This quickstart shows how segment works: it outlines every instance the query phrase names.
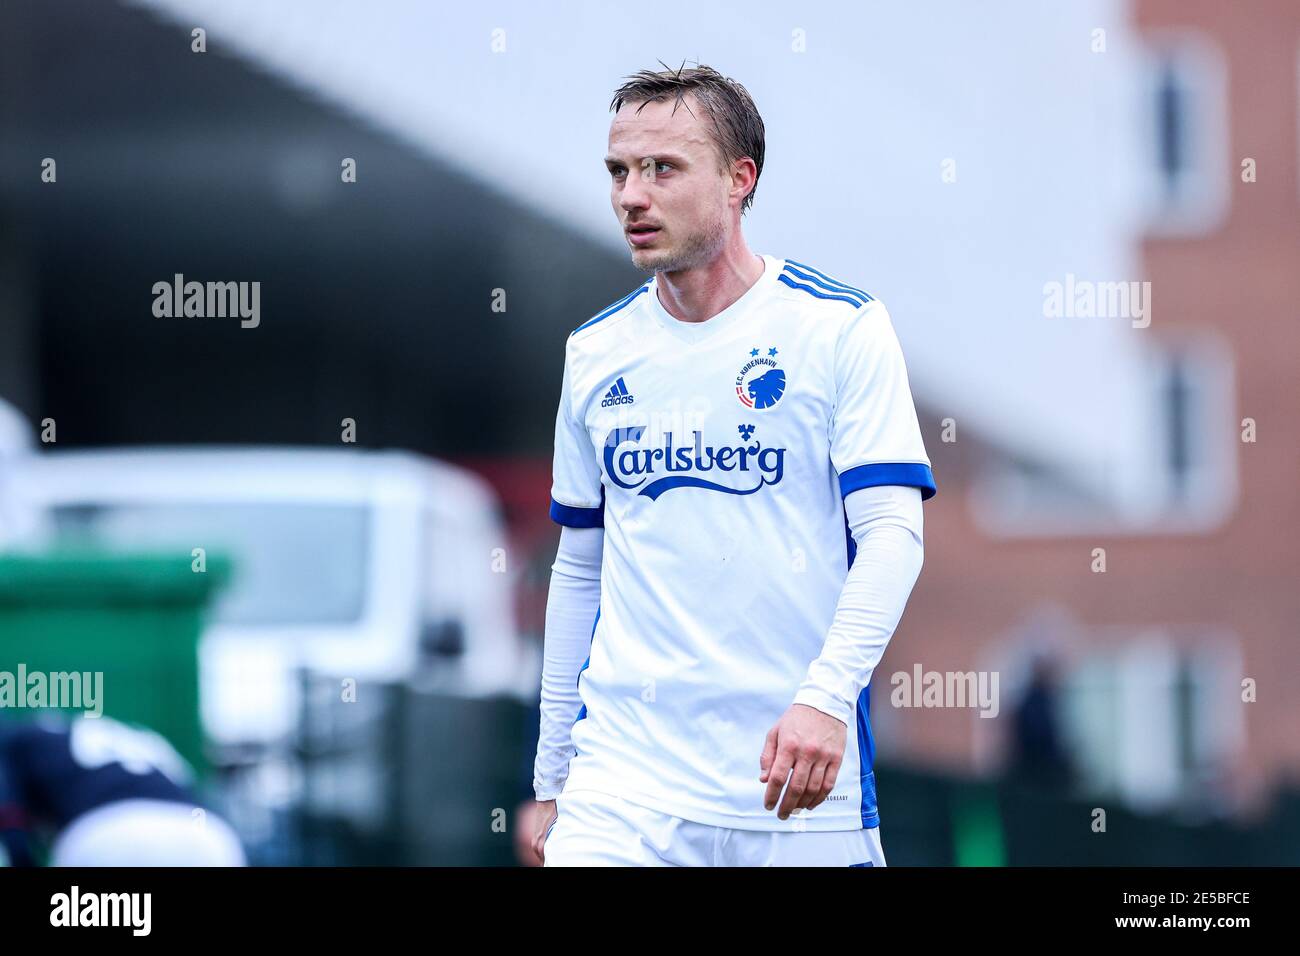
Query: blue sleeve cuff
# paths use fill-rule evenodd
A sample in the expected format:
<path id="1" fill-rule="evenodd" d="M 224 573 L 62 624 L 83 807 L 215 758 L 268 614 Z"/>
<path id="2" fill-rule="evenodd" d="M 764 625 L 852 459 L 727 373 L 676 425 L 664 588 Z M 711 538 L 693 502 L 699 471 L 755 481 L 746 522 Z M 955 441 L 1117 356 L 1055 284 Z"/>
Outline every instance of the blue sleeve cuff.
<path id="1" fill-rule="evenodd" d="M 889 485 L 911 486 L 920 488 L 923 502 L 937 493 L 931 467 L 922 463 L 871 463 L 852 468 L 839 475 L 840 488 L 842 497 L 862 488 Z"/>
<path id="2" fill-rule="evenodd" d="M 551 519 L 561 525 L 577 528 L 590 528 L 603 527 L 604 502 L 598 508 L 583 508 L 564 505 L 551 499 L 549 515 Z"/>

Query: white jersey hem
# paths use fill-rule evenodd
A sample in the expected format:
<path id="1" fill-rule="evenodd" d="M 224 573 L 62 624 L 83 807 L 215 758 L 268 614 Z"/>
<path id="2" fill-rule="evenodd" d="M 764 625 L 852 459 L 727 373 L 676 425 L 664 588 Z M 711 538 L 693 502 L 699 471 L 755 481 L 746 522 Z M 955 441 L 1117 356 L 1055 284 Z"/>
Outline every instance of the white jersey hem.
<path id="1" fill-rule="evenodd" d="M 872 826 L 864 826 L 861 812 L 856 810 L 829 814 L 824 813 L 825 804 L 810 813 L 803 811 L 784 820 L 778 818 L 775 810 L 749 815 L 741 815 L 722 813 L 687 802 L 666 800 L 656 795 L 622 789 L 588 785 L 576 787 L 565 786 L 563 793 L 568 794 L 590 791 L 612 796 L 651 810 L 701 824 L 731 829 L 773 832 L 789 832 L 798 829 L 810 832 L 834 832 L 864 829 L 875 829 L 879 827 L 878 814 L 872 814 Z"/>

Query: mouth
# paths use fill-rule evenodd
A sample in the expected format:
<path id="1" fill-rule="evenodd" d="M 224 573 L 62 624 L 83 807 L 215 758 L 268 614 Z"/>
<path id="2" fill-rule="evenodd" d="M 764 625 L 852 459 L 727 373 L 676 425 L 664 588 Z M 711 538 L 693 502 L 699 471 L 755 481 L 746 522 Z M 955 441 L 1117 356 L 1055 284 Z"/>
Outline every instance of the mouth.
<path id="1" fill-rule="evenodd" d="M 635 225 L 627 228 L 626 231 L 630 241 L 635 245 L 643 245 L 653 241 L 660 231 L 660 227 L 645 225 Z"/>

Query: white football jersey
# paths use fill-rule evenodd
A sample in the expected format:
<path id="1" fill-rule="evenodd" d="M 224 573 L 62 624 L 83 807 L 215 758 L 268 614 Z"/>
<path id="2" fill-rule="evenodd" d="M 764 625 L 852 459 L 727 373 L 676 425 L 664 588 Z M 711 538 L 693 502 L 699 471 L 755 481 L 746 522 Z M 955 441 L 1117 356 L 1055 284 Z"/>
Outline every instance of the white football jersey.
<path id="1" fill-rule="evenodd" d="M 915 486 L 926 500 L 936 492 L 899 344 L 885 307 L 867 294 L 794 261 L 764 255 L 765 272 L 735 303 L 703 323 L 683 323 L 663 309 L 654 277 L 570 334 L 556 431 L 551 516 L 565 526 L 605 528 L 600 596 L 588 660 L 577 678 L 582 707 L 571 733 L 575 751 L 564 790 L 595 789 L 689 820 L 741 829 L 840 830 L 878 826 L 867 688 L 859 696 L 835 790 L 821 806 L 784 822 L 764 807 L 759 761 L 767 733 L 792 703 L 810 664 L 820 654 L 852 557 L 842 497 L 859 488 L 881 485 Z"/>

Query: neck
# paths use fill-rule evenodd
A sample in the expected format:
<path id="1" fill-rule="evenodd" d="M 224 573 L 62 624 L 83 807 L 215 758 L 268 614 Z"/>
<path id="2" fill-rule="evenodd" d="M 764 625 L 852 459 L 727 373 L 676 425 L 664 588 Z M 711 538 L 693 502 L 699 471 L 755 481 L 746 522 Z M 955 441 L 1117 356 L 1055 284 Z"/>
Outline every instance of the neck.
<path id="1" fill-rule="evenodd" d="M 706 321 L 724 310 L 739 299 L 762 276 L 766 264 L 761 257 L 751 252 L 741 238 L 737 246 L 725 248 L 722 253 L 706 265 L 694 268 L 670 272 L 659 272 L 656 277 L 660 303 L 669 314 L 681 321 L 697 323 Z"/>

